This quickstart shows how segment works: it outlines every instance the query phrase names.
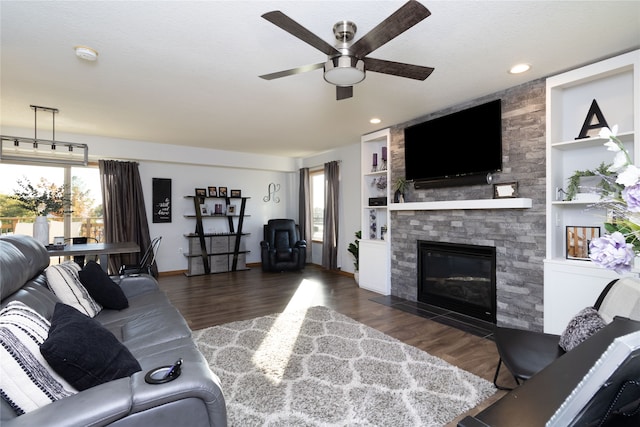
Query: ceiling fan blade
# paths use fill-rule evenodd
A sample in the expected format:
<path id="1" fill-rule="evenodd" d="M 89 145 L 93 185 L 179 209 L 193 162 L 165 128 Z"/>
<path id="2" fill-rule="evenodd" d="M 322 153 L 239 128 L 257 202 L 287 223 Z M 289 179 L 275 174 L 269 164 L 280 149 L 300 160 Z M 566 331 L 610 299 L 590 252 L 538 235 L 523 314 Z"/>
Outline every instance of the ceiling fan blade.
<path id="1" fill-rule="evenodd" d="M 313 64 L 302 66 L 295 68 L 258 76 L 266 80 L 271 80 L 279 78 L 293 75 L 315 70 L 323 67 L 325 63 L 316 63 L 318 64 Z"/>
<path id="2" fill-rule="evenodd" d="M 296 37 L 319 50 L 329 56 L 337 55 L 341 54 L 338 50 L 322 39 L 314 34 L 304 27 L 280 11 L 272 11 L 264 14 L 261 16 L 265 19 Z"/>
<path id="3" fill-rule="evenodd" d="M 366 72 L 368 71 L 376 72 L 414 79 L 419 80 L 425 80 L 434 70 L 435 68 L 390 61 L 377 59 L 369 57 L 364 58 Z"/>
<path id="4" fill-rule="evenodd" d="M 360 39 L 353 43 L 349 50 L 357 57 L 362 58 L 399 35 L 421 21 L 431 15 L 430 11 L 418 1 L 410 0 Z"/>
<path id="5" fill-rule="evenodd" d="M 336 100 L 341 100 L 351 98 L 353 95 L 353 86 L 336 86 Z"/>

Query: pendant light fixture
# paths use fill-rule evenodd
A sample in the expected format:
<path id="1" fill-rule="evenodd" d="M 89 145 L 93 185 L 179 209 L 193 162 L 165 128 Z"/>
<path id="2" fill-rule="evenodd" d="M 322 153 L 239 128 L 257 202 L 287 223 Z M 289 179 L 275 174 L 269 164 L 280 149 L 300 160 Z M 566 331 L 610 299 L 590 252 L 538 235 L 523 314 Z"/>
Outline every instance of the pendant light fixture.
<path id="1" fill-rule="evenodd" d="M 34 105 L 29 105 L 34 111 L 34 138 L 0 135 L 1 140 L 0 149 L 0 159 L 27 162 L 48 163 L 88 166 L 88 148 L 87 144 L 74 143 L 57 141 L 55 139 L 55 114 L 60 113 L 57 108 L 46 107 Z M 37 115 L 38 111 L 45 111 L 52 114 L 52 140 L 37 139 Z M 62 150 L 57 148 L 62 146 Z"/>

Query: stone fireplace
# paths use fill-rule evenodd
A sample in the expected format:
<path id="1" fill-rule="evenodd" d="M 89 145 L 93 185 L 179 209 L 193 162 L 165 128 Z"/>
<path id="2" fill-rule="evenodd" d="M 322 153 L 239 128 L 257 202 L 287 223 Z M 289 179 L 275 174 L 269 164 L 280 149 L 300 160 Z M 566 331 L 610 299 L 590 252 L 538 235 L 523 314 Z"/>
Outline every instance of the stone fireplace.
<path id="1" fill-rule="evenodd" d="M 391 295 L 409 301 L 418 301 L 417 241 L 422 240 L 445 243 L 470 244 L 495 248 L 496 324 L 541 331 L 543 327 L 544 281 L 543 265 L 546 247 L 545 175 L 546 171 L 545 110 L 545 80 L 540 79 L 392 127 L 390 148 L 391 182 L 404 176 L 404 127 L 497 98 L 502 98 L 503 148 L 503 171 L 494 175 L 494 183 L 517 182 L 519 197 L 532 199 L 532 207 L 528 209 L 505 209 L 477 208 L 426 210 L 407 210 L 391 211 L 390 219 L 391 271 Z M 485 200 L 493 198 L 493 186 L 486 184 L 447 188 L 415 190 L 411 185 L 405 196 L 406 202 Z M 455 157 L 455 129 L 452 129 L 451 141 L 424 141 L 435 146 L 441 145 L 445 151 L 442 155 Z M 478 135 L 478 143 L 482 144 L 482 135 Z"/>
<path id="2" fill-rule="evenodd" d="M 418 274 L 417 301 L 450 310 L 492 323 L 496 323 L 496 282 L 495 278 L 496 252 L 495 247 L 463 244 L 456 244 L 419 240 L 417 246 L 417 266 Z"/>

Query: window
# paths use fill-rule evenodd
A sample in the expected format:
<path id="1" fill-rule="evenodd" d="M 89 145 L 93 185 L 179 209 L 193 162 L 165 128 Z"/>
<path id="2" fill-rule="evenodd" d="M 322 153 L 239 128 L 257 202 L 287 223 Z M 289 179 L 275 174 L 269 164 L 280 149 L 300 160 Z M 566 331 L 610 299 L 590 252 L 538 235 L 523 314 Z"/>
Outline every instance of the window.
<path id="1" fill-rule="evenodd" d="M 323 242 L 324 203 L 324 173 L 322 169 L 317 171 L 310 171 L 311 190 L 312 210 L 312 241 Z"/>
<path id="2" fill-rule="evenodd" d="M 104 230 L 102 198 L 99 170 L 97 167 L 71 167 L 72 208 L 71 209 L 71 237 L 87 237 L 90 241 L 104 242 Z"/>
<path id="3" fill-rule="evenodd" d="M 102 201 L 100 183 L 98 167 L 43 166 L 35 166 L 23 164 L 13 164 L 1 163 L 0 168 L 0 174 L 4 177 L 0 182 L 0 233 L 5 234 L 17 233 L 31 235 L 36 212 L 25 209 L 14 199 L 10 197 L 21 188 L 19 181 L 33 186 L 40 194 L 43 187 L 54 188 L 67 187 L 71 189 L 70 205 L 64 207 L 65 214 L 60 213 L 49 216 L 50 242 L 55 236 L 76 237 L 86 237 L 93 241 L 103 241 Z"/>

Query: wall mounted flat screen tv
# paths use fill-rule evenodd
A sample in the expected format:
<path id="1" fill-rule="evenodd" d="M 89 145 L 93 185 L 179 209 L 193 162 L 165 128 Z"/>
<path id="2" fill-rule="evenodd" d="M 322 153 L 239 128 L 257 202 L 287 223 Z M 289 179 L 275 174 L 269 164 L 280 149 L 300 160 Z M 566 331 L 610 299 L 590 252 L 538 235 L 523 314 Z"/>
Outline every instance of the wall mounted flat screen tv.
<path id="1" fill-rule="evenodd" d="M 414 187 L 418 189 L 423 188 L 467 185 L 485 182 L 488 174 L 502 170 L 502 140 L 501 99 L 493 101 L 405 128 L 405 163 L 406 179 L 414 182 Z"/>

